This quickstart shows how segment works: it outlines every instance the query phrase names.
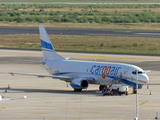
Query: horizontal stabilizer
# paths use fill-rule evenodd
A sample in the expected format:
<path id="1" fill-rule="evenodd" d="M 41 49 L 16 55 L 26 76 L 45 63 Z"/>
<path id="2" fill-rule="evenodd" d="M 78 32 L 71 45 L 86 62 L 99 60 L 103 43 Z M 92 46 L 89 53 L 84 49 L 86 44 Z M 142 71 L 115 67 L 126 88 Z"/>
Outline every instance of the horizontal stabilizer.
<path id="1" fill-rule="evenodd" d="M 41 64 L 45 64 L 46 63 L 42 60 L 43 61 L 35 61 L 29 60 L 17 59 L 9 59 L 12 60 L 20 61 L 29 62 L 37 63 Z"/>

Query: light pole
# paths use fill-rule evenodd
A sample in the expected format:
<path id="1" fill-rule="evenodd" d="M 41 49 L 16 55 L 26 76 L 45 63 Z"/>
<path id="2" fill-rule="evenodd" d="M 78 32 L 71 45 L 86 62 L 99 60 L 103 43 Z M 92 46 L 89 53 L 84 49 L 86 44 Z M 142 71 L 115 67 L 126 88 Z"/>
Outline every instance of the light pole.
<path id="1" fill-rule="evenodd" d="M 138 70 L 136 70 L 136 118 L 135 116 L 134 120 L 138 120 Z"/>

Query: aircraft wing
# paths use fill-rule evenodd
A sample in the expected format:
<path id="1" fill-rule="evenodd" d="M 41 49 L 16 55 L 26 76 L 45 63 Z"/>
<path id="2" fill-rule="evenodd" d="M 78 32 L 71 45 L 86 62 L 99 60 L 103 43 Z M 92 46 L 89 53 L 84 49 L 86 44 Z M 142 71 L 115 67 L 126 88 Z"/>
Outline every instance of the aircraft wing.
<path id="1" fill-rule="evenodd" d="M 86 78 L 87 81 L 91 84 L 97 84 L 97 80 L 93 77 L 83 77 Z"/>
<path id="2" fill-rule="evenodd" d="M 11 72 L 8 74 L 12 74 L 10 75 L 14 76 L 14 74 L 23 75 L 31 76 L 44 77 L 49 77 L 57 79 L 63 80 L 67 82 L 69 82 L 74 79 L 71 77 L 66 76 L 52 75 L 46 75 L 36 74 L 22 73 L 17 73 Z M 94 79 L 96 78 L 90 77 L 86 77 L 85 76 L 86 80 L 88 80 L 90 84 L 94 84 L 98 82 Z"/>
<path id="3" fill-rule="evenodd" d="M 57 79 L 73 79 L 70 77 L 66 76 L 62 76 L 50 75 L 46 75 L 36 74 L 22 73 L 16 73 L 10 72 L 9 74 L 13 75 L 14 77 L 14 74 L 23 75 L 33 76 L 42 77 L 49 77 Z"/>

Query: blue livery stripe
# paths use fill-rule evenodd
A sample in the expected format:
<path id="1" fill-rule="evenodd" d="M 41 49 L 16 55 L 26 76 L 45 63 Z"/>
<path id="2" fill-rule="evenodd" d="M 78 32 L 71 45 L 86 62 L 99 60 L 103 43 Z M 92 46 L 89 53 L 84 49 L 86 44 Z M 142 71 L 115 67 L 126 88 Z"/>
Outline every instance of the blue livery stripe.
<path id="1" fill-rule="evenodd" d="M 124 79 L 117 77 L 107 75 L 105 76 L 116 80 L 121 80 L 119 81 L 130 86 L 133 86 L 134 89 L 136 89 L 136 83 L 128 80 L 126 79 Z M 139 88 L 140 87 L 144 85 L 143 84 L 138 83 Z"/>
<path id="2" fill-rule="evenodd" d="M 70 84 L 73 88 L 78 89 L 82 89 L 80 85 L 75 84 L 71 82 L 70 83 Z"/>
<path id="3" fill-rule="evenodd" d="M 136 83 L 128 80 L 126 79 L 122 79 L 122 78 L 109 75 L 107 75 L 105 76 L 115 80 L 120 80 L 120 82 L 126 84 L 130 86 L 133 86 L 134 89 L 136 89 Z M 61 75 L 70 74 L 74 72 L 61 72 L 59 73 L 55 73 L 52 75 L 58 75 L 56 76 Z M 72 87 L 73 86 L 74 88 L 81 89 L 79 87 L 81 86 L 74 84 L 72 82 L 70 83 Z M 138 83 L 138 85 L 139 87 L 143 85 L 143 84 Z M 101 74 L 97 74 L 101 76 L 103 75 Z"/>
<path id="4" fill-rule="evenodd" d="M 55 49 L 51 46 L 53 45 L 42 40 L 41 41 L 40 39 L 42 48 L 51 49 L 49 50 L 53 50 Z"/>

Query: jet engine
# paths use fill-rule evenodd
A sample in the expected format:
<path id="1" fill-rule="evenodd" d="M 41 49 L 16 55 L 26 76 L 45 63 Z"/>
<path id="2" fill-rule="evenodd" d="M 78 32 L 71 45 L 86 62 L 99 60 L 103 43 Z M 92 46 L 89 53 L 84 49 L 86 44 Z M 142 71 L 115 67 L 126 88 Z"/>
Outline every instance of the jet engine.
<path id="1" fill-rule="evenodd" d="M 76 90 L 81 91 L 83 89 L 89 88 L 88 87 L 89 83 L 88 82 L 85 78 L 75 78 L 77 79 L 73 79 L 70 83 L 70 84 L 75 91 L 78 91 Z"/>

